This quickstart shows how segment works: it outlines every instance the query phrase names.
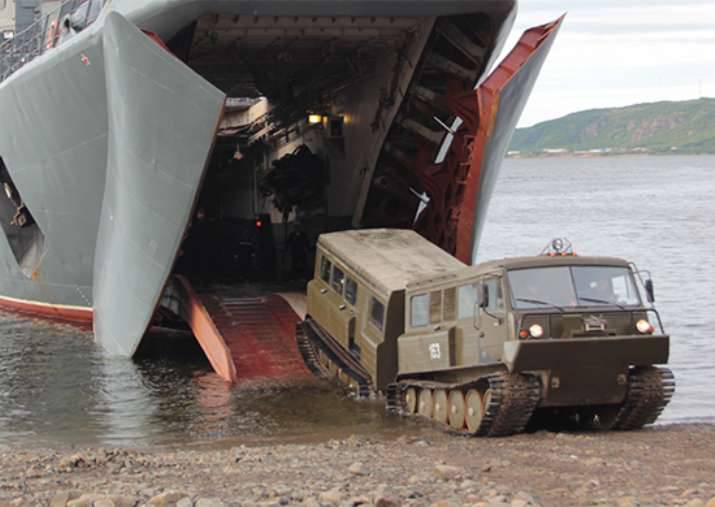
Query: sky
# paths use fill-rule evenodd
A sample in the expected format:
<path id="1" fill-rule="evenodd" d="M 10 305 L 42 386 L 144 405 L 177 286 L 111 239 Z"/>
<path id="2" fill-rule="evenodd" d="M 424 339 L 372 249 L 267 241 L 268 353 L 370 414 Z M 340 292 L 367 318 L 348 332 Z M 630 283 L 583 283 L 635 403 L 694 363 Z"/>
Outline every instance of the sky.
<path id="1" fill-rule="evenodd" d="M 502 54 L 508 53 L 525 29 L 554 20 L 566 11 L 566 17 L 519 122 L 520 128 L 582 110 L 664 100 L 687 100 L 704 96 L 715 97 L 715 0 L 520 0 L 516 22 Z"/>

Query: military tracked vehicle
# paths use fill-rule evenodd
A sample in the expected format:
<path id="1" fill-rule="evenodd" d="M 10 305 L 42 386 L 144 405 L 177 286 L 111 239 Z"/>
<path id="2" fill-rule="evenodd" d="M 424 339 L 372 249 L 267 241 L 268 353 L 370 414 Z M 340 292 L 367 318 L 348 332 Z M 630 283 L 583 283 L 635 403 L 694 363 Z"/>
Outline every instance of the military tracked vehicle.
<path id="1" fill-rule="evenodd" d="M 540 416 L 567 419 L 582 428 L 632 430 L 655 421 L 674 393 L 674 377 L 668 369 L 656 366 L 668 361 L 669 341 L 653 303 L 653 284 L 630 262 L 617 258 L 576 256 L 567 241 L 555 240 L 538 256 L 504 259 L 467 266 L 411 230 L 375 229 L 322 234 L 318 242 L 314 279 L 309 282 L 306 318 L 298 327 L 297 339 L 302 354 L 312 371 L 338 379 L 362 396 L 383 396 L 389 409 L 429 418 L 457 432 L 483 436 L 503 436 L 519 432 Z"/>

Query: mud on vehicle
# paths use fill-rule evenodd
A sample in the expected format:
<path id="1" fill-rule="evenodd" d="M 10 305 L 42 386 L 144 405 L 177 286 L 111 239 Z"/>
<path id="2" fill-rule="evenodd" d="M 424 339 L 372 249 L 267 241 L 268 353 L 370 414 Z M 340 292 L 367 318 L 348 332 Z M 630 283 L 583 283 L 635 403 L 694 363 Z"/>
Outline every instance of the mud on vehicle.
<path id="1" fill-rule="evenodd" d="M 669 340 L 653 305 L 653 282 L 644 279 L 632 263 L 618 258 L 575 256 L 567 242 L 555 240 L 541 255 L 492 261 L 469 267 L 410 230 L 377 229 L 324 234 L 319 238 L 314 278 L 308 285 L 307 314 L 297 333 L 300 350 L 309 366 L 317 373 L 339 379 L 362 396 L 384 395 L 388 409 L 427 417 L 458 432 L 489 436 L 507 435 L 522 431 L 530 421 L 559 419 L 590 429 L 636 429 L 655 421 L 674 393 L 674 378 L 668 369 L 654 366 L 668 361 Z"/>

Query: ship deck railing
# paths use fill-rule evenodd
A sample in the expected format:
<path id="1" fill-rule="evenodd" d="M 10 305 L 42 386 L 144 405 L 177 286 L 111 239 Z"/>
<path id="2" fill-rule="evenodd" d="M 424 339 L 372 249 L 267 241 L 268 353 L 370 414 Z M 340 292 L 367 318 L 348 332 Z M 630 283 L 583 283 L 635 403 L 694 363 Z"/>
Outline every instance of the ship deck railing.
<path id="1" fill-rule="evenodd" d="M 62 23 L 69 17 L 73 26 L 83 29 L 95 21 L 106 0 L 63 0 L 51 11 L 38 13 L 33 23 L 10 39 L 0 44 L 0 83 L 5 80 L 18 70 L 38 56 L 53 49 L 62 43 Z"/>

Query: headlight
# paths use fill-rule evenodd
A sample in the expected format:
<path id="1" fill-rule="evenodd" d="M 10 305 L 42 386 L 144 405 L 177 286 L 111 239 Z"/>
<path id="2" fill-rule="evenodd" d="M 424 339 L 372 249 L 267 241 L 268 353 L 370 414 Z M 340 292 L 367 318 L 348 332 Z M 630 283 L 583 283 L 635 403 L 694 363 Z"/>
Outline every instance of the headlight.
<path id="1" fill-rule="evenodd" d="M 538 324 L 534 324 L 529 327 L 529 332 L 531 336 L 535 338 L 539 338 L 542 337 L 544 332 L 542 326 Z"/>
<path id="2" fill-rule="evenodd" d="M 654 330 L 653 326 L 647 320 L 643 319 L 642 319 L 636 322 L 636 328 L 640 334 L 651 334 Z"/>

